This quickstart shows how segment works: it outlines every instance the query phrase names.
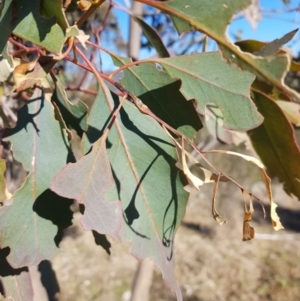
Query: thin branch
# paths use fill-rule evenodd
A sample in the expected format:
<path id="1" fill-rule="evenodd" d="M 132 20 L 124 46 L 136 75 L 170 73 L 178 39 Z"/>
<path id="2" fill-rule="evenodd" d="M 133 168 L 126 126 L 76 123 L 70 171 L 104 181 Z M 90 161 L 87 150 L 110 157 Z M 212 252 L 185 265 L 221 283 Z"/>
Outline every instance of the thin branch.
<path id="1" fill-rule="evenodd" d="M 79 87 L 66 86 L 68 87 L 63 88 L 67 91 L 74 91 L 83 92 L 83 93 L 92 95 L 96 96 L 98 93 L 98 92 L 94 90 L 84 89 L 83 89 Z"/>
<path id="2" fill-rule="evenodd" d="M 10 42 L 16 46 L 17 46 L 24 51 L 28 53 L 36 52 L 43 56 L 44 56 L 46 55 L 45 51 L 44 51 L 39 47 L 28 47 L 14 39 L 13 37 L 10 37 L 8 38 L 9 42 Z"/>
<path id="3" fill-rule="evenodd" d="M 112 1 L 113 0 L 109 0 L 109 6 L 105 14 L 101 24 L 96 30 L 95 33 L 94 33 L 98 43 L 100 42 L 100 37 L 101 33 L 105 27 L 106 25 L 107 19 L 108 21 L 109 14 L 113 6 Z"/>
<path id="4" fill-rule="evenodd" d="M 67 60 L 84 69 L 94 74 L 98 78 L 96 75 L 97 73 L 100 77 L 100 81 L 101 79 L 101 77 L 109 82 L 113 85 L 115 86 L 116 81 L 115 81 L 108 76 L 103 73 L 99 72 L 93 67 L 93 70 L 90 66 L 87 66 L 79 62 L 74 58 L 68 56 L 64 59 Z M 80 50 L 79 54 L 81 53 L 86 57 Z M 89 63 L 93 66 L 89 61 L 87 58 L 86 58 Z M 78 50 L 79 49 L 75 50 L 78 51 Z"/>
<path id="5" fill-rule="evenodd" d="M 139 60 L 126 64 L 122 66 L 116 70 L 110 73 L 109 76 L 110 77 L 112 78 L 113 77 L 120 72 L 129 68 L 133 66 L 138 65 L 144 63 L 155 63 L 159 60 L 157 59 L 142 59 L 144 60 Z"/>
<path id="6" fill-rule="evenodd" d="M 81 86 L 84 82 L 87 76 L 88 72 L 89 71 L 85 70 L 83 75 L 80 81 L 77 86 L 79 89 Z M 91 54 L 90 61 L 93 62 L 95 55 L 95 51 L 92 51 Z"/>
<path id="7" fill-rule="evenodd" d="M 117 116 L 118 116 L 118 114 L 123 105 L 123 103 L 124 103 L 126 99 L 126 95 L 123 95 L 120 103 L 116 110 L 114 112 L 111 120 L 108 126 L 107 125 L 108 130 L 109 128 L 110 130 L 113 125 Z"/>
<path id="8" fill-rule="evenodd" d="M 58 56 L 54 56 L 53 59 L 58 61 L 63 59 L 69 54 L 73 47 L 74 43 L 74 37 L 70 37 L 67 42 L 68 43 L 68 47 L 66 51 L 60 55 Z"/>
<path id="9" fill-rule="evenodd" d="M 91 3 L 92 3 L 88 10 L 84 13 L 76 23 L 77 26 L 80 27 L 81 27 L 86 20 L 92 15 L 99 6 L 105 2 L 105 0 L 92 0 Z"/>

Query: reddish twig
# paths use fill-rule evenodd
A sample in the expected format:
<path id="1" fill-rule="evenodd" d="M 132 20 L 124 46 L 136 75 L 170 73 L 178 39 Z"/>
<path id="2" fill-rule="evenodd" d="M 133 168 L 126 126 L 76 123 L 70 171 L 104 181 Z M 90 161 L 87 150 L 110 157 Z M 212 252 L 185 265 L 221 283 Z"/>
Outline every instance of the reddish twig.
<path id="1" fill-rule="evenodd" d="M 18 47 L 25 52 L 29 53 L 36 52 L 40 55 L 43 56 L 47 55 L 46 54 L 45 51 L 43 51 L 40 47 L 34 46 L 36 47 L 28 47 L 14 39 L 13 37 L 9 37 L 8 40 L 13 44 Z"/>
<path id="2" fill-rule="evenodd" d="M 65 52 L 58 56 L 54 56 L 53 59 L 58 61 L 64 59 L 70 52 L 73 47 L 74 43 L 74 37 L 70 37 L 67 42 L 69 44 L 67 50 Z"/>
<path id="3" fill-rule="evenodd" d="M 92 95 L 96 96 L 98 94 L 97 91 L 93 90 L 85 89 L 83 89 L 79 87 L 66 86 L 68 87 L 63 88 L 67 91 L 74 91 L 83 92 L 83 93 Z"/>
<path id="4" fill-rule="evenodd" d="M 109 0 L 109 6 L 105 14 L 101 24 L 95 31 L 96 32 L 93 32 L 96 38 L 98 44 L 100 41 L 100 37 L 101 33 L 105 27 L 106 25 L 106 23 L 108 19 L 109 14 L 113 6 L 112 1 L 113 0 Z"/>

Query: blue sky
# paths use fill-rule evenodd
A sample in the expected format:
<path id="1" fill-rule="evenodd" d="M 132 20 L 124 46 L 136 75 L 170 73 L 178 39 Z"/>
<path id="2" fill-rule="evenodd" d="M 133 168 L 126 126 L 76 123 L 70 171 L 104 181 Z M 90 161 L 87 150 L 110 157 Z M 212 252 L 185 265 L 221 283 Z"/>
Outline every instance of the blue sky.
<path id="1" fill-rule="evenodd" d="M 271 16 L 266 16 L 259 22 L 256 30 L 253 30 L 251 26 L 248 21 L 244 19 L 240 19 L 235 21 L 231 24 L 228 32 L 230 36 L 234 31 L 241 30 L 243 39 L 254 39 L 268 42 L 281 37 L 288 32 L 300 27 L 300 12 L 289 12 L 291 13 L 278 14 Z M 260 1 L 262 9 L 266 9 L 270 10 L 273 9 L 280 10 L 290 8 L 300 7 L 300 0 L 291 0 L 289 5 L 287 6 L 284 5 L 281 0 L 262 0 Z M 296 55 L 300 50 L 300 36 L 298 31 L 297 33 L 291 42 L 286 45 L 291 47 Z"/>
<path id="2" fill-rule="evenodd" d="M 228 33 L 231 38 L 233 38 L 233 34 L 241 30 L 243 39 L 253 39 L 265 41 L 270 41 L 276 38 L 279 38 L 288 32 L 299 27 L 300 25 L 300 12 L 290 12 L 292 13 L 278 14 L 271 17 L 265 17 L 259 22 L 256 31 L 252 28 L 248 21 L 243 18 L 233 21 L 228 29 Z M 279 10 L 289 8 L 300 6 L 300 0 L 290 0 L 290 5 L 285 6 L 281 0 L 260 0 L 261 7 L 268 10 L 273 9 Z M 116 9 L 115 11 L 124 39 L 127 40 L 129 19 L 126 13 Z M 290 44 L 295 54 L 300 51 L 300 35 L 298 32 Z M 124 5 L 124 0 L 115 0 L 120 4 Z M 131 0 L 127 0 L 128 3 Z"/>

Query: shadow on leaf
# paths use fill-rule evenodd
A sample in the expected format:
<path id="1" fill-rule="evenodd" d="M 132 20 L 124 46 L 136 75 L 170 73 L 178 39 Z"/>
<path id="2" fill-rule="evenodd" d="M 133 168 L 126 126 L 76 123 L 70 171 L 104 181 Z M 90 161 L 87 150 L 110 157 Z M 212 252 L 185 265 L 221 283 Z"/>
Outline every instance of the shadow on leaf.
<path id="1" fill-rule="evenodd" d="M 22 107 L 19 111 L 18 116 L 18 121 L 15 127 L 11 129 L 5 129 L 3 138 L 5 138 L 13 135 L 24 129 L 28 130 L 27 129 L 27 124 L 32 124 L 37 134 L 37 136 L 40 131 L 37 125 L 34 120 L 34 119 L 42 110 L 44 106 L 44 100 L 43 91 L 44 90 L 40 89 L 42 96 L 40 97 L 34 98 L 27 102 L 27 104 Z M 32 114 L 29 113 L 28 108 L 28 104 L 33 102 L 37 102 L 38 101 L 40 102 L 39 107 L 38 107 L 36 112 Z"/>
<path id="2" fill-rule="evenodd" d="M 51 221 L 58 227 L 58 231 L 56 236 L 54 240 L 57 246 L 58 246 L 62 239 L 63 235 L 63 230 L 68 227 L 72 225 L 73 212 L 71 211 L 70 207 L 73 203 L 73 200 L 67 199 L 59 196 L 49 189 L 45 190 L 36 200 L 33 206 L 33 210 L 41 217 Z"/>
<path id="3" fill-rule="evenodd" d="M 163 150 L 158 143 L 166 144 L 173 147 L 172 144 L 154 136 L 147 135 L 138 128 L 130 118 L 126 111 L 122 108 L 120 111 L 121 122 L 126 129 L 134 133 L 153 149 L 154 149 L 157 155 L 149 164 L 143 175 L 141 176 L 128 206 L 124 210 L 126 217 L 125 222 L 129 225 L 132 230 L 134 230 L 133 221 L 141 216 L 140 215 L 135 205 L 136 194 L 145 180 L 149 172 L 154 165 L 158 158 L 163 157 L 164 161 L 169 165 L 170 171 L 171 197 L 166 206 L 163 219 L 162 240 L 162 244 L 169 249 L 169 254 L 168 259 L 171 260 L 173 253 L 173 240 L 177 224 L 178 206 L 178 198 L 176 188 L 176 179 L 179 172 L 182 183 L 186 182 L 186 180 L 182 174 L 175 165 L 177 161 L 164 150 Z M 113 99 L 115 103 L 115 108 L 119 103 L 119 98 L 114 95 Z M 139 234 L 146 238 L 148 237 L 143 234 Z M 169 217 L 171 213 L 173 217 Z"/>
<path id="4" fill-rule="evenodd" d="M 7 262 L 6 257 L 9 255 L 10 251 L 9 247 L 7 247 L 3 249 L 0 249 L 0 295 L 1 293 L 4 297 L 5 295 L 5 288 L 2 281 L 1 282 L 1 278 L 7 277 L 20 275 L 23 271 L 24 272 L 28 273 L 29 272 L 27 267 L 26 267 L 15 269 Z"/>
<path id="5" fill-rule="evenodd" d="M 12 276 L 19 275 L 23 272 L 28 272 L 28 268 L 26 267 L 15 269 L 12 267 L 10 265 L 5 258 L 9 255 L 10 251 L 9 247 L 7 247 L 3 249 L 0 249 L 0 277 Z"/>
<path id="6" fill-rule="evenodd" d="M 143 103 L 148 106 L 155 115 L 164 121 L 169 125 L 176 129 L 178 129 L 188 137 L 192 140 L 196 131 L 200 130 L 203 126 L 196 108 L 196 104 L 194 100 L 187 101 L 180 91 L 181 81 L 177 80 L 177 81 L 171 83 L 160 88 L 152 90 L 139 96 Z M 171 116 L 176 116 L 176 119 L 175 119 Z M 194 130 L 189 130 L 188 128 L 192 128 Z M 183 130 L 186 125 L 187 129 Z"/>
<path id="7" fill-rule="evenodd" d="M 111 253 L 110 249 L 111 247 L 111 243 L 107 240 L 106 236 L 97 232 L 93 230 L 92 233 L 93 234 L 96 245 L 101 246 L 107 253 L 109 256 Z"/>
<path id="8" fill-rule="evenodd" d="M 101 246 L 107 253 L 109 256 L 111 253 L 110 249 L 111 247 L 111 243 L 107 240 L 106 235 L 102 234 L 99 233 L 93 230 L 92 229 L 92 233 L 94 237 L 94 242 L 95 240 L 96 245 Z M 85 208 L 84 204 L 79 204 L 79 210 L 82 215 L 84 214 Z"/>

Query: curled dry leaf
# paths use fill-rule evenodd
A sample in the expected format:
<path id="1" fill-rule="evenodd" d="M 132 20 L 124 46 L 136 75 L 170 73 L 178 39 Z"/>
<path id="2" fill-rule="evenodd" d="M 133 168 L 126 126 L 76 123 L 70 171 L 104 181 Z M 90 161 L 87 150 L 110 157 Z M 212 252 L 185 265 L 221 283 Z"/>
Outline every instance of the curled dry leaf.
<path id="1" fill-rule="evenodd" d="M 180 145 L 177 140 L 172 137 L 166 128 L 162 127 L 168 135 L 173 141 L 175 146 L 178 158 L 178 162 L 176 164 L 177 168 L 181 169 L 184 173 L 190 182 L 191 182 L 192 186 L 199 190 L 200 186 L 203 186 L 203 184 L 216 182 L 218 178 L 218 176 L 202 166 L 199 161 L 184 149 L 184 141 L 182 138 L 182 144 Z M 191 172 L 188 163 L 187 165 L 186 157 L 190 163 L 200 169 L 203 174 L 203 179 L 201 179 L 195 175 Z M 222 182 L 223 181 L 227 181 L 227 177 L 221 177 Z M 184 188 L 189 192 L 191 190 L 189 186 Z"/>
<path id="2" fill-rule="evenodd" d="M 195 188 L 199 190 L 199 187 L 203 185 L 204 183 L 202 180 L 193 174 L 191 172 L 188 167 L 187 163 L 186 162 L 186 152 L 184 148 L 184 142 L 182 138 L 181 155 L 181 161 L 182 169 L 184 173 L 187 177 L 192 183 Z M 178 157 L 180 157 L 179 155 Z"/>
<path id="3" fill-rule="evenodd" d="M 271 187 L 271 180 L 266 173 L 267 172 L 263 169 L 260 169 L 263 178 L 266 186 L 266 188 L 270 203 L 270 214 L 273 228 L 277 231 L 284 228 L 280 221 L 280 219 L 276 211 L 277 204 L 273 202 L 273 199 Z"/>
<path id="4" fill-rule="evenodd" d="M 191 182 L 192 186 L 199 190 L 199 187 L 206 183 L 210 183 L 215 182 L 215 186 L 213 191 L 212 202 L 212 214 L 214 219 L 221 225 L 227 222 L 223 218 L 217 211 L 215 206 L 215 202 L 218 186 L 220 181 L 228 181 L 227 177 L 221 176 L 221 172 L 217 175 L 211 172 L 202 166 L 197 159 L 196 159 L 189 153 L 185 151 L 183 138 L 181 145 L 170 135 L 168 131 L 164 128 L 167 133 L 172 139 L 174 141 L 179 161 L 176 164 L 177 167 L 182 170 L 190 182 Z M 190 170 L 186 161 L 186 156 L 190 162 L 199 168 L 203 172 L 204 178 L 203 180 L 193 174 Z M 189 185 L 185 187 L 185 191 L 191 192 L 191 186 Z"/>
<path id="5" fill-rule="evenodd" d="M 284 228 L 281 223 L 278 215 L 276 211 L 277 204 L 274 203 L 271 188 L 271 180 L 268 176 L 265 170 L 265 168 L 261 161 L 254 157 L 230 151 L 218 150 L 213 150 L 206 153 L 220 153 L 234 155 L 242 158 L 258 166 L 261 172 L 263 180 L 266 186 L 266 189 L 270 204 L 270 213 L 272 224 L 273 227 L 276 231 Z"/>
<path id="6" fill-rule="evenodd" d="M 215 186 L 213 191 L 212 204 L 212 214 L 214 218 L 218 223 L 220 225 L 222 225 L 227 222 L 225 221 L 227 220 L 223 220 L 222 216 L 217 212 L 215 205 L 216 194 L 218 189 L 218 187 L 220 180 L 220 173 L 218 176 L 217 182 L 216 180 Z"/>
<path id="7" fill-rule="evenodd" d="M 252 216 L 254 212 L 253 204 L 251 196 L 250 195 L 250 200 L 249 211 L 246 204 L 245 197 L 244 198 L 245 191 L 242 192 L 244 203 L 244 212 L 243 231 L 243 241 L 246 241 L 254 239 L 255 233 L 254 228 L 250 226 L 249 222 L 252 220 Z"/>
<path id="8" fill-rule="evenodd" d="M 15 84 L 16 90 L 17 92 L 25 90 L 32 87 L 38 83 L 47 90 L 50 86 L 48 81 L 46 77 L 49 72 L 55 64 L 56 62 L 51 59 L 39 60 L 38 59 L 27 63 L 21 63 L 20 65 L 16 66 L 13 72 L 13 77 Z"/>

